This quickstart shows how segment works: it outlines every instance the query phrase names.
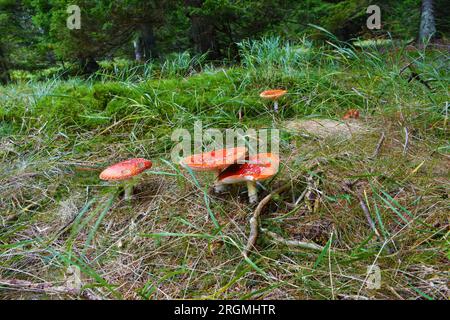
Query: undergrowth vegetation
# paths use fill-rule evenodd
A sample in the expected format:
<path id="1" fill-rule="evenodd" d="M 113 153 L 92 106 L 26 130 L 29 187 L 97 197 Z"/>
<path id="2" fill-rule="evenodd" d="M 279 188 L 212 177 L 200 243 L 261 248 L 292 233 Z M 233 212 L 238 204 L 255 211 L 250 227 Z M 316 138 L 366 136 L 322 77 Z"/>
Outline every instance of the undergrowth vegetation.
<path id="1" fill-rule="evenodd" d="M 276 37 L 239 43 L 241 64 L 225 65 L 206 64 L 205 57 L 181 53 L 161 63 L 135 65 L 126 61 L 104 62 L 100 71 L 89 79 L 76 78 L 66 81 L 61 73 L 46 81 L 28 80 L 0 88 L 0 279 L 17 279 L 61 285 L 73 280 L 73 270 L 79 270 L 84 293 L 105 298 L 143 299 L 198 298 L 210 299 L 285 298 L 348 299 L 359 298 L 448 299 L 449 222 L 448 175 L 450 166 L 448 125 L 449 69 L 448 52 L 392 45 L 386 51 L 375 48 L 355 48 L 331 38 L 326 46 L 313 45 L 308 39 L 295 43 L 286 43 Z M 272 199 L 261 218 L 262 227 L 286 240 L 311 240 L 324 247 L 319 252 L 288 245 L 261 233 L 249 260 L 241 256 L 248 233 L 248 220 L 254 208 L 248 207 L 244 188 L 235 188 L 227 194 L 218 196 L 210 192 L 212 176 L 192 175 L 170 162 L 171 134 L 177 128 L 193 129 L 195 121 L 202 121 L 205 128 L 277 128 L 281 130 L 281 169 L 276 177 L 260 186 L 264 195 L 284 182 L 292 182 L 292 189 Z M 136 188 L 132 204 L 125 203 L 115 188 L 98 180 L 99 170 L 110 164 L 131 157 L 142 157 L 154 160 L 154 165 Z M 361 119 L 355 120 L 362 129 L 349 135 L 322 136 L 318 133 L 295 130 L 286 124 L 311 119 L 340 119 L 347 109 L 360 109 Z M 286 88 L 289 94 L 280 101 L 280 113 L 274 115 L 271 105 L 259 98 L 260 91 L 272 88 Z M 0 282 L 0 296 L 5 297 L 53 297 L 45 292 L 3 289 Z M 367 285 L 368 269 L 374 265 L 381 269 L 381 287 L 373 290 Z M 306 193 L 315 194 L 313 203 L 307 203 Z M 370 214 L 375 224 L 372 229 L 364 213 Z M 421 78 L 409 76 L 413 69 Z"/>

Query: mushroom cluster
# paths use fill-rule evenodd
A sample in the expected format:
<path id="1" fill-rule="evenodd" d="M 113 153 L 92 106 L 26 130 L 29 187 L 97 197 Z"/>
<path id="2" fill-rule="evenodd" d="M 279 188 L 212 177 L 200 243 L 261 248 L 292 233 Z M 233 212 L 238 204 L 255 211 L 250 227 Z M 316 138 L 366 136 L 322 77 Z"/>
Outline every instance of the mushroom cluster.
<path id="1" fill-rule="evenodd" d="M 239 147 L 237 148 L 229 148 L 208 152 L 192 155 L 181 160 L 180 164 L 184 167 L 188 167 L 194 171 L 211 171 L 215 173 L 216 177 L 214 188 L 214 192 L 224 192 L 226 185 L 245 182 L 247 184 L 249 201 L 250 205 L 256 203 L 258 200 L 256 182 L 267 179 L 273 176 L 278 172 L 279 164 L 279 160 L 278 156 L 270 153 L 262 153 L 248 157 L 246 147 Z"/>
<path id="2" fill-rule="evenodd" d="M 272 177 L 278 172 L 279 164 L 279 159 L 277 155 L 270 153 L 262 153 L 248 157 L 246 147 L 236 147 L 234 148 L 227 148 L 205 152 L 186 157 L 179 162 L 181 166 L 197 172 L 202 171 L 209 171 L 214 173 L 216 178 L 213 188 L 216 193 L 220 193 L 226 190 L 227 185 L 245 182 L 247 184 L 249 201 L 252 205 L 258 201 L 256 182 Z M 152 167 L 152 161 L 141 158 L 134 158 L 120 162 L 108 167 L 102 171 L 99 177 L 102 180 L 115 182 L 118 187 L 124 189 L 124 200 L 131 200 L 133 188 L 137 183 L 139 175 L 148 169 Z M 288 92 L 285 90 L 279 89 L 262 91 L 260 97 L 274 102 L 274 111 L 278 113 L 278 100 Z"/>
<path id="3" fill-rule="evenodd" d="M 359 119 L 360 114 L 358 109 L 349 109 L 344 115 L 342 119 L 344 120 L 353 119 Z"/>
<path id="4" fill-rule="evenodd" d="M 244 147 L 237 147 L 235 148 L 227 148 L 219 150 L 215 150 L 189 156 L 181 160 L 180 164 L 184 167 L 189 167 L 193 171 L 211 171 L 217 176 L 215 177 L 219 176 L 220 172 L 231 165 L 245 159 L 248 150 Z M 214 191 L 218 193 L 222 192 L 226 189 L 221 185 L 214 184 Z"/>
<path id="5" fill-rule="evenodd" d="M 237 183 L 246 182 L 248 191 L 249 203 L 252 204 L 256 203 L 258 200 L 256 183 L 259 181 L 265 180 L 273 176 L 278 172 L 279 166 L 279 157 L 270 153 L 262 153 L 251 157 L 243 164 L 232 165 L 219 174 L 216 184 L 221 185 L 233 184 Z"/>

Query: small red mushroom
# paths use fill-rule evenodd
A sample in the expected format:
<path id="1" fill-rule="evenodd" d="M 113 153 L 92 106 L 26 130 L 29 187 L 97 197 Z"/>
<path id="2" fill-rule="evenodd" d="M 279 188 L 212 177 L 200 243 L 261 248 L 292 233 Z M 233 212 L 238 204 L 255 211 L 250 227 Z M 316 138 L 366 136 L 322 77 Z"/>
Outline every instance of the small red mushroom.
<path id="1" fill-rule="evenodd" d="M 263 91 L 260 95 L 261 98 L 274 101 L 274 111 L 277 112 L 278 112 L 278 101 L 276 101 L 287 93 L 287 91 L 286 90 L 276 89 L 272 90 L 269 90 Z"/>
<path id="2" fill-rule="evenodd" d="M 188 167 L 194 171 L 212 171 L 218 176 L 221 171 L 231 165 L 236 163 L 240 160 L 245 159 L 247 151 L 246 147 L 238 147 L 234 148 L 228 148 L 206 152 L 189 156 L 181 160 L 180 164 L 184 167 Z M 220 192 L 224 191 L 224 187 L 221 185 L 214 185 L 214 192 Z"/>
<path id="3" fill-rule="evenodd" d="M 345 114 L 343 117 L 344 120 L 351 119 L 359 119 L 360 114 L 358 109 L 349 109 Z"/>
<path id="4" fill-rule="evenodd" d="M 124 181 L 123 185 L 125 192 L 124 199 L 127 200 L 131 199 L 132 192 L 135 182 L 135 178 L 143 172 L 152 167 L 152 161 L 141 158 L 133 158 L 113 165 L 109 167 L 102 171 L 99 177 L 103 180 L 110 181 Z"/>
<path id="5" fill-rule="evenodd" d="M 278 172 L 279 166 L 279 157 L 271 153 L 263 153 L 250 157 L 246 163 L 233 165 L 221 172 L 217 180 L 217 184 L 233 184 L 243 182 L 247 183 L 249 201 L 251 205 L 258 201 L 256 182 L 267 179 L 273 176 Z"/>

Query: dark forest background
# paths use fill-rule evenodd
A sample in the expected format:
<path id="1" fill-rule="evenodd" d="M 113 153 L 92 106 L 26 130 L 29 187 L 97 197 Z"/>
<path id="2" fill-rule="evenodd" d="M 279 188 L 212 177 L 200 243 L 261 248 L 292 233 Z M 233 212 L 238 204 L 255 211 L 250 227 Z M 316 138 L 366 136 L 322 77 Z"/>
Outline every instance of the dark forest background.
<path id="1" fill-rule="evenodd" d="M 163 59 L 173 52 L 185 52 L 205 54 L 209 60 L 235 61 L 239 59 L 237 43 L 245 39 L 276 35 L 286 40 L 297 40 L 306 35 L 313 39 L 321 40 L 327 34 L 312 26 L 316 25 L 327 30 L 341 40 L 377 38 L 400 39 L 407 41 L 415 41 L 421 36 L 426 39 L 432 34 L 434 41 L 445 41 L 450 30 L 448 1 L 442 0 L 385 0 L 379 1 L 357 0 L 306 0 L 302 1 L 282 0 L 248 0 L 244 1 L 228 0 L 94 0 L 0 0 L 0 70 L 3 83 L 10 81 L 10 70 L 22 70 L 33 71 L 56 66 L 63 70 L 69 69 L 74 73 L 93 73 L 99 69 L 98 61 L 116 58 L 123 58 L 140 62 Z M 367 15 L 366 10 L 370 4 L 380 5 L 382 14 L 382 30 L 369 30 L 366 26 Z M 68 5 L 77 4 L 81 9 L 81 30 L 69 30 L 66 25 Z"/>

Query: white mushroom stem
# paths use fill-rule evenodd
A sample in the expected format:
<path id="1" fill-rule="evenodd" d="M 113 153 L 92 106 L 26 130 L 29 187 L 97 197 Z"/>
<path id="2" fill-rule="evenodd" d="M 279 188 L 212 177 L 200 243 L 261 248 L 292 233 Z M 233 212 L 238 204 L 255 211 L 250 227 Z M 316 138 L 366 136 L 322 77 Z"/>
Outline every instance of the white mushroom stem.
<path id="1" fill-rule="evenodd" d="M 214 184 L 214 192 L 219 194 L 225 192 L 227 190 L 227 186 L 226 185 L 221 183 L 220 181 L 216 181 Z M 214 171 L 216 178 L 219 176 L 220 172 L 220 170 L 218 169 Z"/>
<path id="2" fill-rule="evenodd" d="M 274 102 L 274 111 L 277 112 L 278 112 L 278 102 L 276 99 Z"/>
<path id="3" fill-rule="evenodd" d="M 257 190 L 256 181 L 247 181 L 247 183 L 249 202 L 251 204 L 255 204 L 258 200 Z"/>
<path id="4" fill-rule="evenodd" d="M 133 192 L 133 184 L 129 183 L 126 183 L 124 187 L 124 200 L 127 201 L 131 200 Z"/>
<path id="5" fill-rule="evenodd" d="M 124 190 L 124 200 L 126 201 L 130 201 L 132 198 L 133 193 L 133 189 L 136 184 L 138 180 L 137 176 L 135 176 L 125 182 L 123 186 Z"/>
<path id="6" fill-rule="evenodd" d="M 220 193 L 218 194 L 225 192 L 227 190 L 227 186 L 225 184 L 215 183 L 214 186 L 214 192 L 216 193 Z"/>

